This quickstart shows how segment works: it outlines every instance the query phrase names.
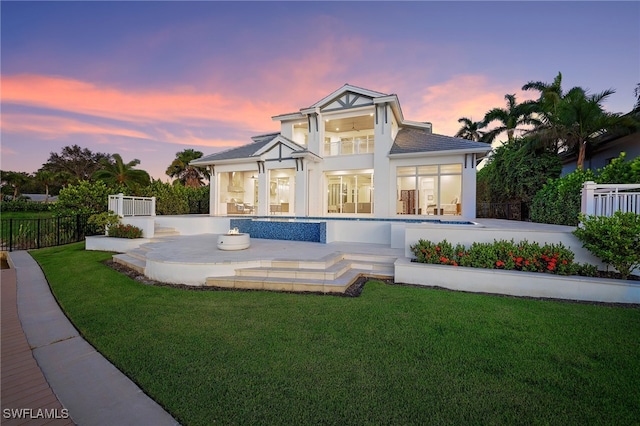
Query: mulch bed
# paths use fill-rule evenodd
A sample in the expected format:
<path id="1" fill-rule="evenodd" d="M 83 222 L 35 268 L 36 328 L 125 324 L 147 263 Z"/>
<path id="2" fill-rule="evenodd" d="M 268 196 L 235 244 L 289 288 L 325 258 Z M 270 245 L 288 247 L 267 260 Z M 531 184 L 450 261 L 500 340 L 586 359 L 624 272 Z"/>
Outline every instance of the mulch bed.
<path id="1" fill-rule="evenodd" d="M 252 291 L 263 291 L 265 290 L 238 289 L 226 288 L 211 286 L 194 286 L 182 284 L 160 282 L 149 278 L 133 269 L 108 259 L 104 264 L 109 267 L 129 277 L 133 280 L 143 284 L 176 288 L 193 291 L 239 291 L 243 292 Z M 428 286 L 395 282 L 394 280 L 390 279 L 371 278 L 366 276 L 361 276 L 343 293 L 300 292 L 284 291 L 280 291 L 284 293 L 320 295 L 346 297 L 359 297 L 363 290 L 365 283 L 372 279 L 383 282 L 388 285 L 395 285 L 419 288 L 427 288 L 436 289 L 444 291 L 452 291 L 461 292 L 458 290 L 453 290 L 437 286 Z M 562 302 L 595 305 L 614 307 L 620 307 L 640 309 L 640 304 L 634 304 L 586 301 L 535 297 L 505 295 L 492 293 L 474 292 L 464 292 L 472 294 L 484 294 L 499 297 L 504 297 L 535 300 L 542 300 Z M 615 278 L 615 274 L 603 272 L 602 278 Z M 633 276 L 634 281 L 640 281 L 640 277 Z"/>

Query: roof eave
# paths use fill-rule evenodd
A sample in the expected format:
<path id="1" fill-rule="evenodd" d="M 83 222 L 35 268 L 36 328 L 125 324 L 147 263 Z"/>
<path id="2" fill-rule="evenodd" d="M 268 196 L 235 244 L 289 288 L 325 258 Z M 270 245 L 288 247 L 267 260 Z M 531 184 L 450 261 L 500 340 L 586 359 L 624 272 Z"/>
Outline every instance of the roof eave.
<path id="1" fill-rule="evenodd" d="M 485 155 L 492 150 L 489 146 L 487 149 L 482 148 L 466 149 L 439 150 L 437 151 L 419 151 L 400 153 L 392 153 L 386 154 L 390 158 L 406 158 L 419 156 L 424 157 L 431 157 L 451 155 L 468 154 L 480 154 Z"/>

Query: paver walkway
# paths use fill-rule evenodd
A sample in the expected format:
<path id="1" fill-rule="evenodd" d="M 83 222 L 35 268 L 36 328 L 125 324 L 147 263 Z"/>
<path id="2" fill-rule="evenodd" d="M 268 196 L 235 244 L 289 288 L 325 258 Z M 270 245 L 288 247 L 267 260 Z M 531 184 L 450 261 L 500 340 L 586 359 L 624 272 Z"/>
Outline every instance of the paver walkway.
<path id="1" fill-rule="evenodd" d="M 2 276 L 2 408 L 11 403 L 7 408 L 31 408 L 27 406 L 21 406 L 21 396 L 46 390 L 53 391 L 64 408 L 68 410 L 71 420 L 63 424 L 96 425 L 176 425 L 177 421 L 83 339 L 66 317 L 55 300 L 39 266 L 25 250 L 9 253 L 15 269 L 9 271 L 14 273 L 15 290 L 12 302 L 10 293 L 5 300 L 5 270 Z M 5 338 L 15 335 L 21 326 L 26 350 L 16 355 L 32 361 L 44 376 L 44 384 L 33 384 L 35 390 L 19 391 L 17 385 L 29 382 L 26 370 L 14 369 L 13 382 L 5 387 Z M 5 336 L 5 303 L 7 312 L 14 309 L 14 330 Z M 43 419 L 38 419 L 41 423 L 31 420 L 28 424 L 49 424 Z M 7 343 L 7 350 L 11 353 L 12 346 Z M 17 359 L 17 363 L 27 361 Z M 38 376 L 33 371 L 29 375 Z M 33 403 L 40 401 L 34 398 Z"/>
<path id="2" fill-rule="evenodd" d="M 1 320 L 1 377 L 0 381 L 1 391 L 2 425 L 19 425 L 23 424 L 36 425 L 73 425 L 73 423 L 53 392 L 33 356 L 19 320 L 17 306 L 16 269 L 3 269 L 1 273 Z"/>

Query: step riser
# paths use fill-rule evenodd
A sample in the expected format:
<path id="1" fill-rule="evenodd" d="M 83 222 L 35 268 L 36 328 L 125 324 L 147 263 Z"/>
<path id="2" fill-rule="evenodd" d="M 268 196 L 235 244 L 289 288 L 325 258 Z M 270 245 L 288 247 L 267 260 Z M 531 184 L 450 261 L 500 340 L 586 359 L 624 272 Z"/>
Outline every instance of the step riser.
<path id="1" fill-rule="evenodd" d="M 136 272 L 144 274 L 145 267 L 132 262 L 129 262 L 125 260 L 120 258 L 114 257 L 113 260 L 116 263 L 123 265 L 136 271 Z"/>
<path id="2" fill-rule="evenodd" d="M 335 280 L 351 269 L 355 269 L 385 274 L 391 272 L 390 274 L 393 275 L 393 264 L 380 264 L 350 263 L 335 271 L 313 270 L 280 270 L 272 268 L 248 268 L 236 270 L 236 276 L 241 277 L 275 278 L 298 279 L 331 280 Z"/>
<path id="3" fill-rule="evenodd" d="M 344 293 L 347 288 L 355 281 L 356 278 L 344 285 L 336 285 L 316 283 L 308 283 L 297 281 L 248 281 L 240 279 L 233 279 L 207 278 L 205 286 L 213 286 L 222 288 L 239 289 L 282 291 L 311 292 L 332 293 Z"/>

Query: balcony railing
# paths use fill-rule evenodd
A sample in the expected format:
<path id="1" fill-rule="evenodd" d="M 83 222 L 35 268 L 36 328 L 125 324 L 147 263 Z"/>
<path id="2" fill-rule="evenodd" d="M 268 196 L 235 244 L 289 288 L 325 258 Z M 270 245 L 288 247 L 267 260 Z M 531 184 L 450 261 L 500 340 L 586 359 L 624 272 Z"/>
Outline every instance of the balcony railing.
<path id="1" fill-rule="evenodd" d="M 145 216 L 155 216 L 156 197 L 139 197 L 125 196 L 121 193 L 116 195 L 109 195 L 108 206 L 108 210 L 112 211 L 120 217 Z"/>
<path id="2" fill-rule="evenodd" d="M 366 136 L 352 137 L 346 137 L 342 138 L 338 141 L 325 141 L 324 146 L 324 156 L 328 156 L 349 155 L 373 153 L 374 147 L 374 135 L 364 135 Z"/>
<path id="3" fill-rule="evenodd" d="M 597 184 L 591 181 L 586 181 L 583 185 L 582 193 L 581 212 L 586 215 L 599 216 L 612 216 L 616 211 L 640 213 L 640 184 Z"/>

